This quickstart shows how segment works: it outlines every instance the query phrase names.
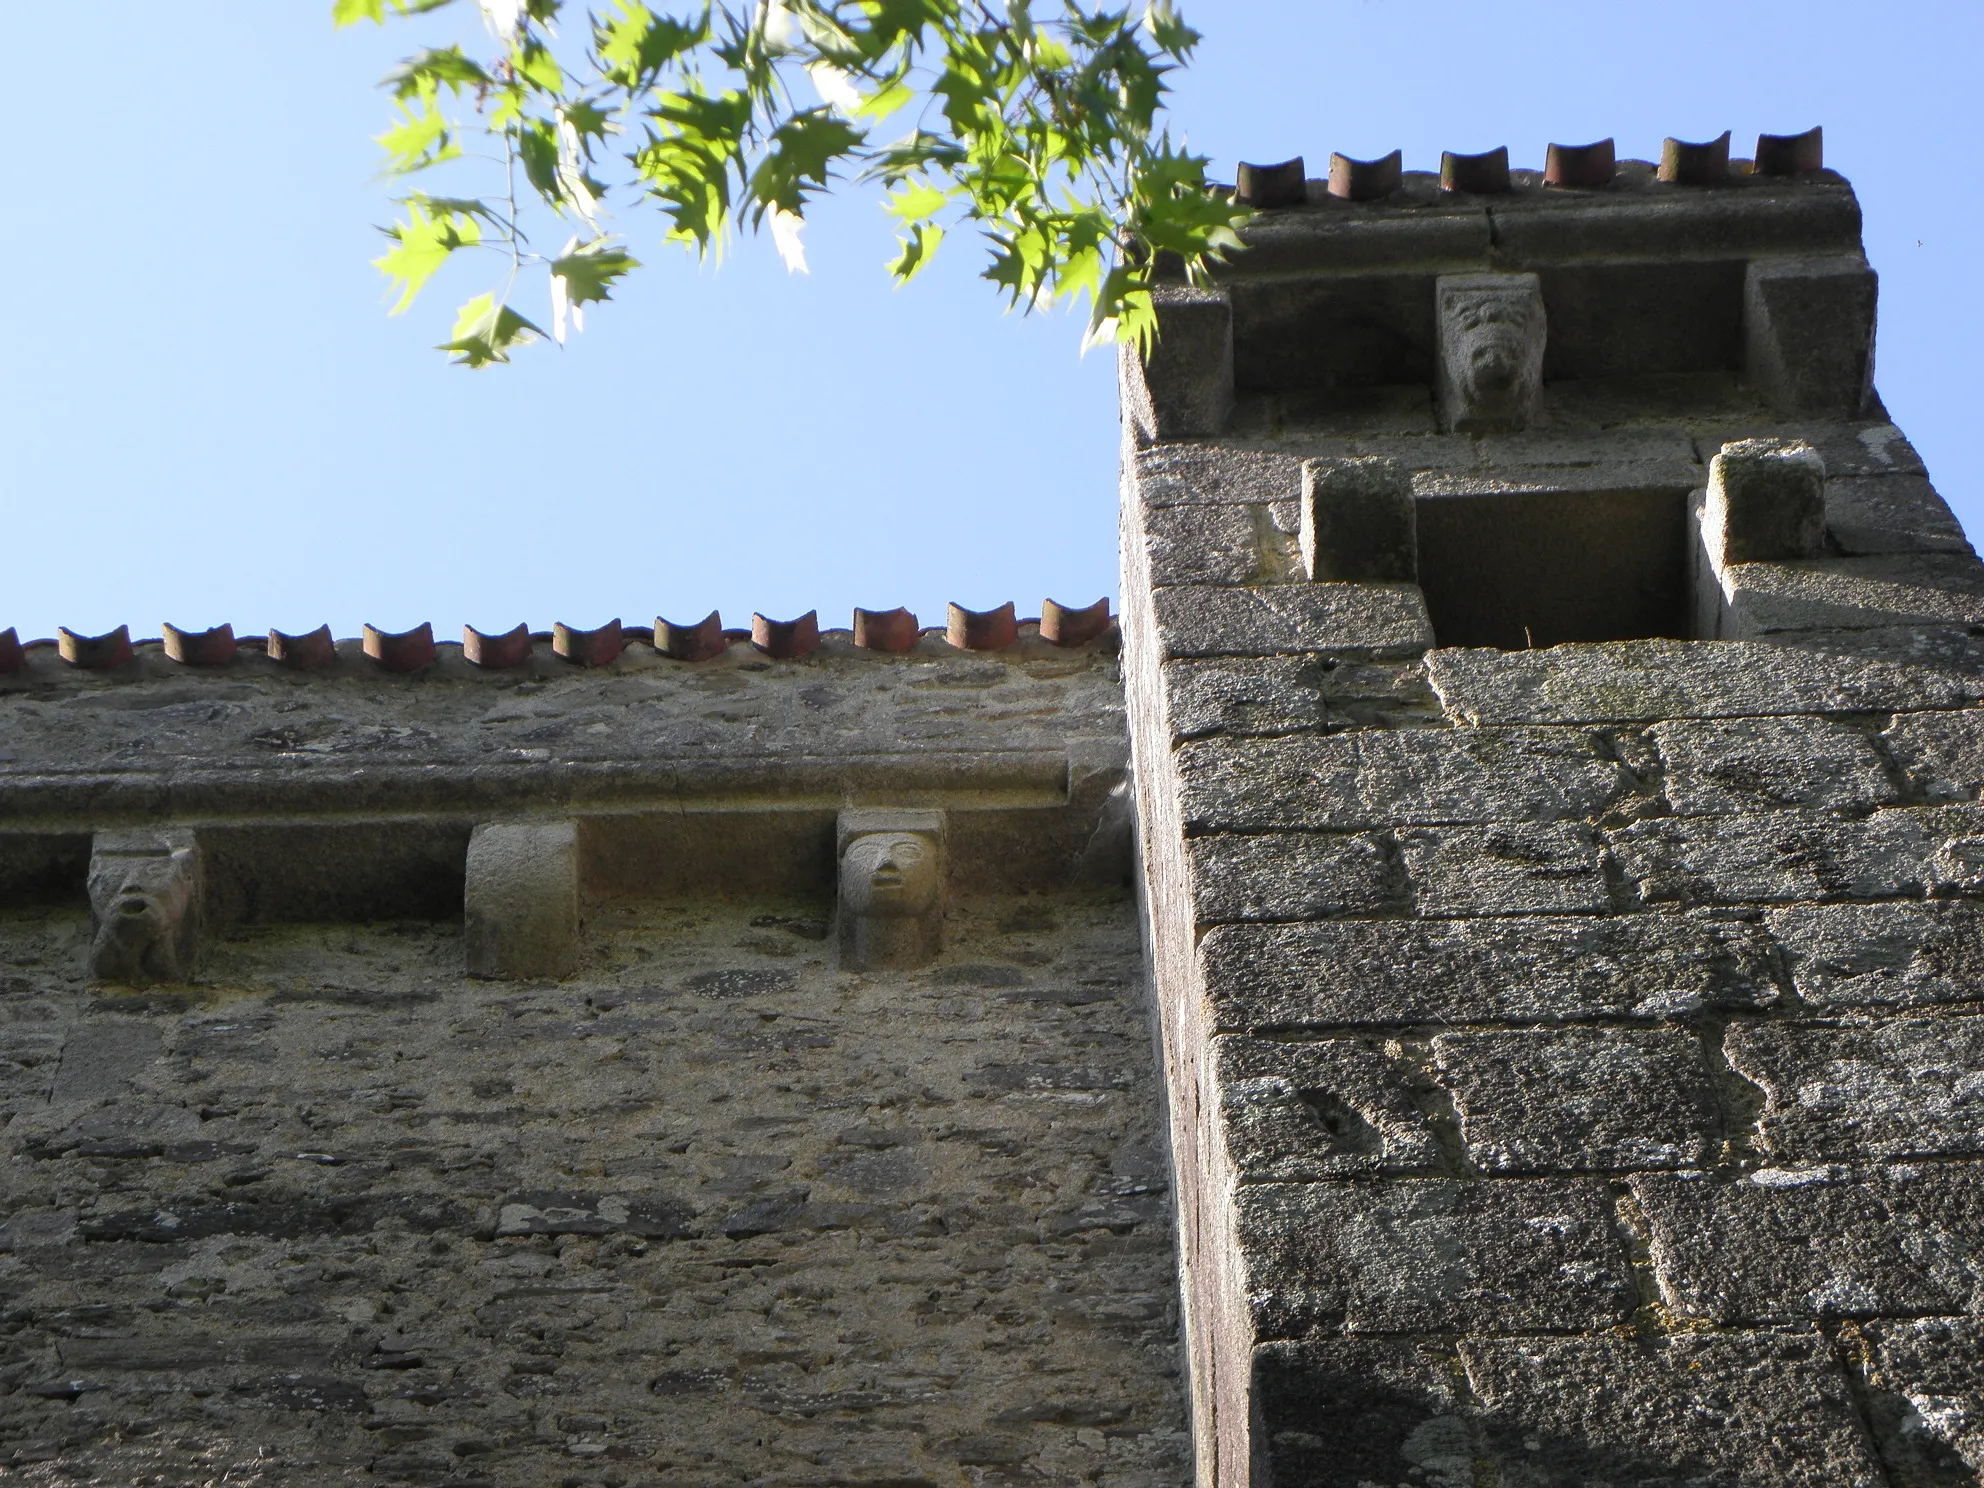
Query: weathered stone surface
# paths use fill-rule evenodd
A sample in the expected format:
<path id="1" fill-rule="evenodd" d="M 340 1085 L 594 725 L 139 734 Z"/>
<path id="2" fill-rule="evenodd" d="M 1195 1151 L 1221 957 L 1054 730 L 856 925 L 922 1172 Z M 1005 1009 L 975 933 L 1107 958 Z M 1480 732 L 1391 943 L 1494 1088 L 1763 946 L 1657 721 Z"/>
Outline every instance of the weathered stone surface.
<path id="1" fill-rule="evenodd" d="M 1119 360 L 1123 402 L 1139 440 L 1146 443 L 1216 435 L 1224 428 L 1234 398 L 1234 337 L 1232 305 L 1227 293 L 1168 285 L 1153 291 L 1153 304 L 1162 330 L 1147 361 L 1132 346 L 1124 345 Z"/>
<path id="2" fill-rule="evenodd" d="M 1382 844 L 1375 836 L 1308 833 L 1268 833 L 1252 835 L 1219 835 L 1194 839 L 1188 846 L 1198 916 L 1202 923 L 1245 920 L 1297 920 L 1347 914 L 1370 915 L 1395 909 L 1401 900 Z"/>
<path id="3" fill-rule="evenodd" d="M 1145 515 L 1145 542 L 1152 583 L 1159 585 L 1198 584 L 1234 585 L 1283 580 L 1289 577 L 1278 562 L 1280 546 L 1269 509 L 1263 505 L 1211 504 L 1184 504 L 1149 508 Z"/>
<path id="4" fill-rule="evenodd" d="M 1167 445 L 1137 452 L 1135 465 L 1137 495 L 1147 511 L 1174 504 L 1239 502 L 1260 503 L 1299 499 L 1302 483 L 1302 455 L 1278 449 L 1266 450 L 1239 447 L 1230 440 L 1216 443 Z"/>
<path id="5" fill-rule="evenodd" d="M 1437 1168 L 1440 1158 L 1437 1144 L 1415 1097 L 1413 1071 L 1375 1041 L 1336 1039 L 1309 1043 L 1224 1036 L 1214 1042 L 1214 1062 L 1220 1090 L 1227 1152 L 1242 1181 L 1303 1181 Z"/>
<path id="6" fill-rule="evenodd" d="M 1423 599 L 1417 585 L 1327 584 L 1306 583 L 1249 588 L 1188 584 L 1157 590 L 1154 596 L 1159 638 L 1164 657 L 1285 655 L 1308 652 L 1330 653 L 1349 658 L 1398 658 L 1422 652 L 1434 642 Z"/>
<path id="7" fill-rule="evenodd" d="M 1258 1338 L 1282 1338 L 1335 1330 L 1375 1333 L 1605 1328 L 1619 1322 L 1633 1305 L 1625 1262 L 1612 1233 L 1609 1202 L 1599 1184 L 1542 1180 L 1471 1182 L 1431 1179 L 1377 1185 L 1336 1183 L 1248 1185 L 1235 1194 L 1239 1250 Z"/>
<path id="8" fill-rule="evenodd" d="M 1366 663 L 1321 656 L 1276 657 L 1171 661 L 1164 668 L 1167 706 L 1173 732 L 1180 740 L 1215 735 L 1275 735 L 1306 731 L 1326 732 L 1389 723 L 1427 727 L 1445 722 L 1419 663 Z"/>
<path id="9" fill-rule="evenodd" d="M 1674 1310 L 1726 1324 L 1812 1318 L 1976 1312 L 1984 1303 L 1984 1171 L 1968 1164 L 1889 1168 L 1866 1176 L 1828 1167 L 1764 1169 L 1733 1182 L 1692 1175 L 1644 1175 L 1630 1181 L 1651 1229 L 1651 1256 L 1663 1297 Z"/>
<path id="10" fill-rule="evenodd" d="M 1714 424 L 1698 431 L 1696 444 L 1704 463 L 1727 441 L 1755 437 L 1782 437 L 1799 439 L 1817 449 L 1831 477 L 1925 473 L 1924 463 L 1902 430 L 1881 416 L 1833 421 L 1793 420 L 1786 422 L 1757 418 Z"/>
<path id="11" fill-rule="evenodd" d="M 1299 546 L 1303 576 L 1315 582 L 1374 583 L 1417 583 L 1418 549 L 1412 486 L 1403 468 L 1394 460 L 1376 456 L 1305 461 L 1299 512 Z"/>
<path id="12" fill-rule="evenodd" d="M 1824 1338 L 1813 1335 L 1685 1335 L 1644 1341 L 1627 1338 L 1468 1340 L 1459 1346 L 1470 1384 L 1482 1407 L 1487 1454 L 1501 1482 L 1539 1488 L 1881 1488 L 1887 1483 L 1860 1422 L 1848 1384 Z"/>
<path id="13" fill-rule="evenodd" d="M 1862 821 L 1845 821 L 1823 814 L 1789 810 L 1753 816 L 1660 818 L 1638 822 L 1606 835 L 1623 869 L 1647 902 L 1728 903 L 1880 898 L 1919 895 L 1934 878 L 1931 862 L 1936 843 L 1922 815 L 1904 811 L 1882 811 Z"/>
<path id="14" fill-rule="evenodd" d="M 1984 566 L 1970 553 L 1934 552 L 1817 559 L 1795 562 L 1741 562 L 1721 571 L 1724 612 L 1722 638 L 1749 638 L 1780 631 L 1868 628 L 1934 624 L 1984 624 Z"/>
<path id="15" fill-rule="evenodd" d="M 1899 1020 L 1868 1026 L 1827 1027 L 1804 1024 L 1739 1025 L 1730 1029 L 1726 1044 L 1730 1066 L 1765 1090 L 1768 1100 L 1760 1121 L 1762 1139 L 1772 1156 L 1794 1163 L 1984 1154 L 1984 1019 L 1943 1017 Z"/>
<path id="16" fill-rule="evenodd" d="M 1841 551 L 1851 556 L 1907 552 L 1967 552 L 1971 550 L 1962 526 L 1924 474 L 1881 475 L 1829 479 L 1825 491 L 1825 521 L 1828 534 Z"/>
<path id="17" fill-rule="evenodd" d="M 1771 932 L 1784 948 L 1786 961 L 1799 997 L 1813 1008 L 1906 1007 L 1984 1000 L 1984 920 L 1975 906 L 1959 903 L 1902 903 L 1793 907 L 1770 912 Z"/>
<path id="18" fill-rule="evenodd" d="M 1761 257 L 1748 263 L 1744 289 L 1745 371 L 1751 383 L 1776 407 L 1785 414 L 1858 417 L 1872 397 L 1877 289 L 1877 277 L 1858 249 L 1844 254 Z"/>
<path id="19" fill-rule="evenodd" d="M 1778 439 L 1755 439 L 1729 442 L 1711 458 L 1701 521 L 1702 542 L 1718 571 L 1729 565 L 1818 557 L 1825 549 L 1825 466 L 1816 451 L 1801 442 Z"/>
<path id="20" fill-rule="evenodd" d="M 1451 1092 L 1468 1158 L 1480 1169 L 1498 1174 L 1683 1168 L 1708 1162 L 1716 1146 L 1716 1111 L 1701 1047 L 1694 1035 L 1669 1030 L 1582 1030 L 1443 1034 L 1432 1041 L 1441 1084 Z"/>
<path id="21" fill-rule="evenodd" d="M 1437 1488 L 1473 1480 L 1475 1428 L 1455 1377 L 1452 1358 L 1439 1344 L 1339 1339 L 1264 1344 L 1253 1353 L 1253 1386 L 1262 1436 L 1255 1441 L 1275 1484 L 1304 1488 L 1359 1488 L 1366 1484 L 1421 1483 Z"/>
<path id="22" fill-rule="evenodd" d="M 186 829 L 97 831 L 93 838 L 87 886 L 95 928 L 89 956 L 92 979 L 102 982 L 141 983 L 178 982 L 191 977 L 198 954 L 206 908 L 204 856 L 195 833 Z"/>
<path id="23" fill-rule="evenodd" d="M 1581 819 L 1601 816 L 1619 806 L 1632 788 L 1631 779 L 1596 736 L 1580 730 L 1411 729 L 1187 743 L 1176 755 L 1187 832 L 1288 828 L 1346 830 L 1392 825 Z"/>
<path id="24" fill-rule="evenodd" d="M 1731 641 L 1713 645 L 1661 640 L 1564 645 L 1528 653 L 1473 649 L 1433 651 L 1425 658 L 1430 681 L 1450 715 L 1469 724 L 1617 722 L 1963 707 L 1984 699 L 1984 646 L 1960 630 L 1903 630 L 1867 634 L 1804 634 L 1771 641 Z"/>
<path id="25" fill-rule="evenodd" d="M 977 898 L 953 911 L 954 948 L 924 974 L 848 977 L 831 969 L 824 900 L 602 905 L 578 976 L 561 986 L 496 986 L 464 977 L 458 926 L 241 926 L 215 938 L 200 987 L 93 994 L 82 981 L 89 920 L 82 906 L 0 911 L 0 1045 L 36 1058 L 19 1029 L 71 1046 L 73 1089 L 0 1093 L 7 1177 L 0 1256 L 8 1303 L 0 1474 L 53 1481 L 470 1484 L 855 1484 L 1020 1480 L 1180 1485 L 1190 1479 L 1176 1361 L 1176 1281 L 1134 908 L 1121 894 Z M 706 996 L 710 976 L 759 979 L 748 999 Z M 1041 1074 L 1032 1083 L 977 1081 L 975 1072 L 1025 1062 Z"/>
<path id="26" fill-rule="evenodd" d="M 1867 1351 L 1863 1369 L 1871 1416 L 1882 1455 L 1898 1488 L 1935 1488 L 1972 1482 L 1984 1475 L 1984 1324 L 1969 1317 L 1874 1323 L 1860 1329 L 1856 1341 Z"/>
<path id="27" fill-rule="evenodd" d="M 1914 788 L 1931 802 L 1968 801 L 1977 799 L 1984 782 L 1984 710 L 1966 709 L 1953 711 L 1904 714 L 1896 717 L 1881 737 Z"/>
<path id="28" fill-rule="evenodd" d="M 1396 921 L 1277 926 L 1222 926 L 1202 940 L 1201 959 L 1212 1020 L 1218 1028 L 1256 1030 L 1332 1026 L 1574 1021 L 1602 1018 L 1672 1019 L 1704 1010 L 1764 1009 L 1778 1004 L 1767 941 L 1754 925 L 1697 916 L 1650 914 L 1624 917 L 1551 917 L 1425 922 Z"/>
<path id="29" fill-rule="evenodd" d="M 1732 721 L 1690 721 L 1659 724 L 1651 732 L 1665 770 L 1662 791 L 1675 812 L 1682 815 L 1721 814 L 1791 807 L 1857 812 L 1897 802 L 1901 796 L 1877 750 L 1863 732 L 1830 720 L 1786 718 Z"/>
<path id="30" fill-rule="evenodd" d="M 579 960 L 579 875 L 577 827 L 572 821 L 484 824 L 476 828 L 468 846 L 464 942 L 466 962 L 470 975 L 498 979 L 559 978 L 575 969 Z"/>
<path id="31" fill-rule="evenodd" d="M 1596 834 L 1586 826 L 1562 823 L 1537 826 L 1514 824 L 1480 827 L 1411 828 L 1397 834 L 1416 908 L 1422 914 L 1438 916 L 1501 915 L 1604 912 L 1612 906 Z"/>
<path id="32" fill-rule="evenodd" d="M 1544 298 L 1535 273 L 1443 274 L 1435 285 L 1436 313 L 1439 319 L 1436 376 L 1442 427 L 1461 432 L 1521 430 L 1531 421 L 1542 385 L 1547 330 Z"/>

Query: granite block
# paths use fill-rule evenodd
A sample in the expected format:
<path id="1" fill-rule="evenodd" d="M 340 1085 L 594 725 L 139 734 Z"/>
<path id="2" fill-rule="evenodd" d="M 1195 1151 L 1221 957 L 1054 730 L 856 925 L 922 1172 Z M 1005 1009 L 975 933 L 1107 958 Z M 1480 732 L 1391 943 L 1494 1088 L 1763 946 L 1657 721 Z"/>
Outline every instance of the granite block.
<path id="1" fill-rule="evenodd" d="M 1858 822 L 1817 813 L 1788 810 L 1751 816 L 1657 818 L 1639 822 L 1607 834 L 1611 849 L 1642 899 L 1648 902 L 1715 903 L 1779 903 L 1806 900 L 1870 899 L 1920 894 L 1933 879 L 1931 859 L 1937 842 L 1917 812 L 1884 811 Z"/>
<path id="2" fill-rule="evenodd" d="M 1372 1039 L 1340 1039 L 1299 1042 L 1228 1036 L 1214 1040 L 1213 1053 L 1227 1153 L 1241 1182 L 1302 1181 L 1438 1168 L 1441 1154 L 1416 1100 L 1414 1071 Z"/>
<path id="3" fill-rule="evenodd" d="M 1383 845 L 1375 836 L 1304 833 L 1268 833 L 1253 835 L 1224 834 L 1193 839 L 1187 844 L 1197 915 L 1202 924 L 1241 920 L 1296 920 L 1350 914 L 1380 914 L 1396 909 L 1401 901 Z"/>
<path id="4" fill-rule="evenodd" d="M 1856 1007 L 1917 1007 L 1984 1000 L 1984 914 L 1975 906 L 1959 902 L 1893 903 L 1859 905 L 1797 906 L 1769 912 L 1770 931 L 1782 946 L 1798 997 L 1820 1011 Z"/>
<path id="5" fill-rule="evenodd" d="M 1433 916 L 1604 912 L 1612 906 L 1596 832 L 1580 824 L 1412 828 L 1396 834 L 1418 912 Z"/>
<path id="6" fill-rule="evenodd" d="M 1651 732 L 1664 767 L 1664 794 L 1677 815 L 1723 814 L 1793 807 L 1857 812 L 1897 802 L 1901 796 L 1877 750 L 1864 733 L 1835 721 L 1802 717 L 1748 720 L 1694 720 L 1657 724 Z"/>

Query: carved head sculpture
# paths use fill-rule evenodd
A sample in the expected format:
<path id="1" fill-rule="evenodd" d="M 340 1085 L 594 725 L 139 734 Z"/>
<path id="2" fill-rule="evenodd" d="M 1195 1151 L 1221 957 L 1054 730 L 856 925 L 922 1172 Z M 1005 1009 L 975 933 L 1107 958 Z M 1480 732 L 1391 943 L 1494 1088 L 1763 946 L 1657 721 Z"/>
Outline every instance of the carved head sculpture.
<path id="1" fill-rule="evenodd" d="M 842 905 L 855 915 L 885 918 L 913 918 L 927 913 L 935 906 L 940 888 L 936 845 L 921 833 L 903 832 L 874 832 L 851 840 L 843 856 L 840 881 Z"/>
<path id="2" fill-rule="evenodd" d="M 1547 324 L 1538 277 L 1533 274 L 1444 275 L 1438 282 L 1441 405 L 1444 423 L 1455 430 L 1520 428 L 1530 417 L 1540 388 Z"/>
<path id="3" fill-rule="evenodd" d="M 940 950 L 943 924 L 942 814 L 930 811 L 850 810 L 840 820 L 839 912 L 842 965 L 853 970 L 913 968 L 927 963 Z"/>
<path id="4" fill-rule="evenodd" d="M 100 834 L 92 855 L 88 886 L 97 928 L 91 952 L 91 975 L 99 981 L 140 982 L 181 980 L 190 972 L 199 908 L 200 877 L 197 849 L 190 833 Z"/>

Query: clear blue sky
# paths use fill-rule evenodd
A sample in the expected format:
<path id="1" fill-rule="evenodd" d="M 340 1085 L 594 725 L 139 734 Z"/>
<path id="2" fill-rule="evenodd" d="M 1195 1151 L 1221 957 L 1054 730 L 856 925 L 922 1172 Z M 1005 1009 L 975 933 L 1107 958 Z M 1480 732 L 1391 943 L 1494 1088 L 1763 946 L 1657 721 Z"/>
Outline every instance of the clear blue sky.
<path id="1" fill-rule="evenodd" d="M 787 278 L 767 242 L 751 241 L 717 273 L 658 246 L 655 220 L 629 211 L 619 221 L 652 268 L 565 351 L 533 349 L 511 368 L 469 375 L 432 352 L 468 282 L 443 283 L 407 317 L 386 318 L 371 226 L 388 216 L 368 140 L 387 112 L 372 84 L 408 42 L 405 31 L 331 31 L 326 0 L 209 0 L 195 7 L 112 1 L 95 7 L 25 6 L 12 19 L 16 172 L 1 249 L 13 305 L 0 355 L 0 471 L 6 514 L 0 621 L 24 634 L 232 622 L 240 632 L 436 622 L 437 630 L 695 618 L 720 605 L 731 624 L 819 607 L 824 625 L 846 625 L 849 607 L 906 604 L 940 623 L 943 603 L 1086 602 L 1115 588 L 1116 419 L 1110 358 L 1079 358 L 1073 322 L 1002 316 L 970 242 L 954 236 L 938 271 L 900 293 L 881 274 L 891 238 L 879 209 L 860 195 L 815 214 L 810 278 Z M 1616 135 L 1622 156 L 1655 157 L 1665 134 L 1691 139 L 1826 127 L 1828 161 L 1856 182 L 1882 287 L 1879 387 L 1961 516 L 1984 531 L 1984 456 L 1973 437 L 1984 302 L 1978 291 L 1981 7 L 1972 0 L 1624 5 L 1415 0 L 1185 0 L 1207 43 L 1174 102 L 1176 124 L 1219 163 L 1404 150 L 1408 168 L 1436 168 L 1440 150 L 1510 145 L 1516 165 L 1540 165 L 1545 143 Z"/>

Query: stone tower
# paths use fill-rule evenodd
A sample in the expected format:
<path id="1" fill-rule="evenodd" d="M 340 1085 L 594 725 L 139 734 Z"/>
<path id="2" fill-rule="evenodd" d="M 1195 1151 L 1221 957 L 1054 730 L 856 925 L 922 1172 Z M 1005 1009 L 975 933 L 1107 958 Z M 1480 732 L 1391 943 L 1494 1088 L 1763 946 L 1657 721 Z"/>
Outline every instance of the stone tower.
<path id="1" fill-rule="evenodd" d="M 1508 171 L 1505 154 L 1447 158 L 1441 177 L 1336 157 L 1327 183 L 1289 166 L 1242 169 L 1240 194 L 1265 210 L 1213 287 L 1161 296 L 1162 337 L 1148 364 L 1124 363 L 1124 660 L 1173 1145 L 1199 1482 L 1218 1486 L 1974 1483 L 1984 1460 L 1984 1019 L 1979 1019 L 1984 877 L 1984 569 L 1871 388 L 1876 291 L 1852 189 L 1820 164 L 1817 135 L 1760 140 L 1755 163 L 1670 140 L 1660 166 L 1552 146 L 1547 172 Z"/>

